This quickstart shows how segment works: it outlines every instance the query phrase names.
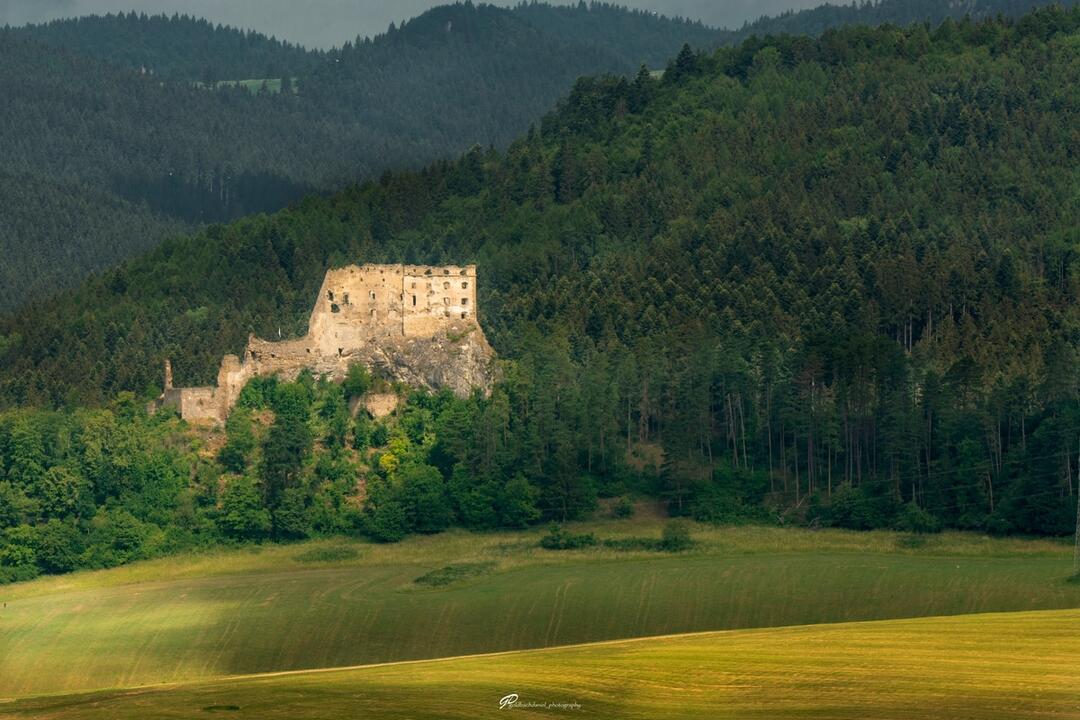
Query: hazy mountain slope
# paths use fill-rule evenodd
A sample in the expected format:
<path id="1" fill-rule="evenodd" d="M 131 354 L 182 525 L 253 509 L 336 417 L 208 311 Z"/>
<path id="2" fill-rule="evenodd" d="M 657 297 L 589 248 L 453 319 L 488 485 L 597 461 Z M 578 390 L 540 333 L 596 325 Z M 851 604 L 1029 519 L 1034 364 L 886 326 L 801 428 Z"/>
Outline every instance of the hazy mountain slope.
<path id="1" fill-rule="evenodd" d="M 655 13 L 638 10 L 627 12 L 623 3 L 607 2 L 591 2 L 586 13 L 580 7 L 523 3 L 514 7 L 513 12 L 539 29 L 571 42 L 585 42 L 632 65 L 644 63 L 653 68 L 663 68 L 676 52 L 670 48 L 678 48 L 685 42 L 698 49 L 712 49 L 732 39 L 732 32 L 713 28 L 695 20 L 678 20 L 662 23 L 655 22 Z"/>
<path id="2" fill-rule="evenodd" d="M 190 226 L 152 214 L 147 208 L 133 205 L 111 194 L 69 181 L 54 180 L 22 174 L 10 175 L 0 171 L 0 206 L 4 220 L 0 225 L 0 281 L 0 307 L 18 306 L 28 299 L 48 297 L 72 281 L 63 275 L 68 268 L 79 268 L 80 275 L 108 267 L 153 248 L 159 238 L 189 230 Z M 28 238 L 35 238 L 32 245 L 27 246 Z"/>
<path id="3" fill-rule="evenodd" d="M 117 248 L 147 248 L 161 238 L 150 227 L 123 217 L 123 201 L 146 206 L 172 224 L 214 222 L 281 207 L 307 193 L 334 189 L 390 168 L 415 167 L 478 144 L 503 145 L 534 122 L 580 75 L 601 72 L 634 72 L 643 59 L 669 57 L 687 40 L 706 36 L 700 26 L 604 8 L 605 22 L 589 20 L 571 37 L 550 23 L 542 28 L 543 7 L 530 8 L 527 14 L 486 6 L 456 5 L 436 9 L 389 33 L 326 55 L 304 53 L 261 37 L 218 29 L 199 21 L 128 16 L 64 23 L 28 30 L 0 30 L 0 97 L 0 150 L 7 172 L 80 183 L 115 198 L 116 225 L 108 256 Z M 31 297 L 28 269 L 42 264 L 34 248 L 57 245 L 63 239 L 47 234 L 53 223 L 43 222 L 11 241 L 0 309 L 11 308 L 12 299 Z M 296 79 L 296 93 L 258 94 L 239 89 L 203 90 L 186 81 L 167 81 L 195 71 L 213 77 L 269 71 L 273 68 Z M 76 252 L 60 256 L 39 287 L 61 286 L 81 279 L 93 266 L 72 262 Z M 559 10 L 561 24 L 591 17 L 589 9 Z M 152 76 L 140 72 L 146 62 L 164 69 Z M 618 17 L 618 35 L 603 30 Z M 145 48 L 153 48 L 156 60 L 144 59 Z"/>
<path id="4" fill-rule="evenodd" d="M 181 15 L 150 15 L 130 13 L 102 16 L 88 16 L 19 28 L 20 34 L 50 45 L 133 69 L 144 70 L 164 79 L 214 80 L 260 78 L 276 78 L 298 74 L 321 59 L 321 53 L 314 52 L 255 33 L 214 24 L 205 19 Z"/>
<path id="5" fill-rule="evenodd" d="M 851 24 L 876 25 L 886 23 L 903 26 L 921 22 L 939 23 L 948 18 L 958 20 L 966 17 L 981 19 L 1003 16 L 1017 18 L 1036 8 L 1051 5 L 1073 6 L 1079 0 L 876 0 L 872 2 L 852 3 L 832 2 L 795 12 L 788 12 L 775 17 L 764 17 L 743 27 L 738 32 L 739 36 L 786 33 L 818 35 L 828 29 Z"/>

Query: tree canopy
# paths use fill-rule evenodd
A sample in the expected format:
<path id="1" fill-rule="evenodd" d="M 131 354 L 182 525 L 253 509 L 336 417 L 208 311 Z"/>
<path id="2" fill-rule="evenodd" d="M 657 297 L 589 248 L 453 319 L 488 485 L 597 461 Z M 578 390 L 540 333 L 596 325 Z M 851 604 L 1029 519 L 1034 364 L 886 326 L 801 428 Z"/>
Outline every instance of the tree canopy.
<path id="1" fill-rule="evenodd" d="M 927 531 L 945 526 L 1000 532 L 1065 533 L 1073 529 L 1080 427 L 1080 217 L 1077 120 L 1080 109 L 1080 10 L 1046 9 L 1020 19 L 826 31 L 820 38 L 759 38 L 709 54 L 682 52 L 663 75 L 583 77 L 554 113 L 502 152 L 478 149 L 417 172 L 396 172 L 327 197 L 311 197 L 286 210 L 167 240 L 158 249 L 0 324 L 0 401 L 13 409 L 0 424 L 0 511 L 9 514 L 11 557 L 25 559 L 47 547 L 33 534 L 53 519 L 77 523 L 92 515 L 111 559 L 128 557 L 133 542 L 169 525 L 148 487 L 181 496 L 186 473 L 156 460 L 71 443 L 115 422 L 168 423 L 139 416 L 140 401 L 159 393 L 161 359 L 172 357 L 179 385 L 211 382 L 222 354 L 242 348 L 248 333 L 300 335 L 326 268 L 353 262 L 477 263 L 480 318 L 504 365 L 503 380 L 488 398 L 415 394 L 393 423 L 342 420 L 344 389 L 306 377 L 286 391 L 265 380 L 248 387 L 241 405 L 276 418 L 254 441 L 235 422 L 233 455 L 194 475 L 216 509 L 217 475 L 242 472 L 227 533 L 287 535 L 357 527 L 384 541 L 457 523 L 487 528 L 569 519 L 594 513 L 600 499 L 637 493 L 660 497 L 672 513 L 715 522 L 743 518 Z M 57 547 L 66 532 L 54 525 L 49 534 L 47 568 L 68 563 Z M 88 487 L 73 509 L 58 504 L 56 487 Z M 140 475 L 109 469 L 116 457 L 155 480 L 130 487 Z M 99 418 L 91 431 L 77 428 L 109 406 L 116 419 Z M 362 511 L 352 504 L 360 474 L 365 478 Z M 138 434 L 110 430 L 112 443 Z"/>

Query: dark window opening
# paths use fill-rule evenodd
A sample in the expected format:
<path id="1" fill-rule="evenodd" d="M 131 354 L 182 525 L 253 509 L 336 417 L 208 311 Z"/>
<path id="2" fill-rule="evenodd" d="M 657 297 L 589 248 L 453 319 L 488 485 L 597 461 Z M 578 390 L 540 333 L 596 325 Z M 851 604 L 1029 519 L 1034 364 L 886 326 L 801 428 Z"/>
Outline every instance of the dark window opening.
<path id="1" fill-rule="evenodd" d="M 343 354 L 343 348 L 339 348 L 338 351 L 339 356 L 342 356 Z"/>
<path id="2" fill-rule="evenodd" d="M 465 311 L 461 313 L 461 318 L 463 319 L 467 319 L 469 314 L 467 311 Z"/>
<path id="3" fill-rule="evenodd" d="M 464 306 L 468 305 L 468 298 L 462 298 L 461 301 L 461 305 Z"/>
<path id="4" fill-rule="evenodd" d="M 334 295 L 333 291 L 328 291 L 328 298 L 331 302 L 332 301 L 334 300 Z"/>
<path id="5" fill-rule="evenodd" d="M 348 305 L 350 304 L 349 295 L 348 293 L 344 293 L 343 298 L 343 303 L 344 305 Z"/>
<path id="6" fill-rule="evenodd" d="M 412 297 L 412 305 L 415 306 L 417 305 L 417 297 L 418 296 L 414 295 Z"/>
<path id="7" fill-rule="evenodd" d="M 462 282 L 462 286 L 461 284 L 462 289 L 467 289 L 468 287 L 468 282 Z"/>
<path id="8" fill-rule="evenodd" d="M 337 303 L 332 303 L 331 306 L 331 311 L 334 313 L 339 313 L 340 311 L 340 307 Z"/>

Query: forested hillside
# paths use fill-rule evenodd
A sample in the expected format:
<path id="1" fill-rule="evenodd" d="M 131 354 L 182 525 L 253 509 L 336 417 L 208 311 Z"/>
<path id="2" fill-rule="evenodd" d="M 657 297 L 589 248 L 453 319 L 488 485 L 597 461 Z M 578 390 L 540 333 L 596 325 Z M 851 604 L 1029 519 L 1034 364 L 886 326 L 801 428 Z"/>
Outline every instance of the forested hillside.
<path id="1" fill-rule="evenodd" d="M 71 180 L 54 180 L 26 173 L 9 173 L 0 168 L 0 255 L 0 308 L 18 303 L 27 298 L 43 300 L 76 281 L 84 274 L 108 268 L 152 248 L 160 238 L 187 232 L 187 226 L 150 211 L 147 207 L 130 203 L 110 194 Z M 66 272 L 74 272 L 75 278 L 65 277 Z"/>
<path id="2" fill-rule="evenodd" d="M 940 21 L 946 17 L 1018 13 L 1047 0 L 973 0 L 946 4 L 924 0 L 886 0 L 879 4 L 822 8 L 761 21 L 733 32 L 599 3 L 566 7 L 527 2 L 511 9 L 463 3 L 436 8 L 375 38 L 362 38 L 330 52 L 313 52 L 266 37 L 183 16 L 109 15 L 0 31 L 0 95 L 0 152 L 6 160 L 0 195 L 34 198 L 0 231 L 0 250 L 6 259 L 0 291 L 0 313 L 83 279 L 86 274 L 155 246 L 167 233 L 280 208 L 308 193 L 332 191 L 387 170 L 414 167 L 462 152 L 474 144 L 504 146 L 551 106 L 580 75 L 662 67 L 683 43 L 707 50 L 752 34 L 813 33 L 847 23 Z M 77 209 L 90 196 L 98 205 L 81 228 Z M 30 208 L 52 209 L 26 223 Z"/>
<path id="3" fill-rule="evenodd" d="M 801 34 L 818 35 L 828 29 L 851 24 L 879 25 L 887 23 L 902 26 L 925 22 L 935 25 L 947 19 L 960 20 L 967 18 L 978 20 L 993 18 L 998 16 L 1018 18 L 1036 8 L 1049 5 L 1074 6 L 1079 0 L 862 0 L 848 3 L 838 1 L 824 3 L 817 7 L 770 17 L 764 17 L 741 28 L 737 34 L 741 39 L 753 35 L 776 34 Z"/>
<path id="4" fill-rule="evenodd" d="M 455 523 L 487 527 L 587 516 L 602 496 L 655 494 L 675 513 L 712 521 L 747 518 L 926 531 L 945 525 L 1001 532 L 1066 533 L 1073 528 L 1080 438 L 1080 121 L 1080 9 L 1039 11 L 1020 20 L 832 31 L 820 37 L 756 40 L 706 56 L 684 50 L 659 82 L 649 76 L 583 79 L 542 125 L 501 152 L 477 150 L 419 172 L 393 173 L 333 196 L 175 240 L 0 326 L 0 392 L 6 405 L 67 405 L 63 411 L 12 409 L 0 419 L 0 482 L 10 547 L 32 547 L 47 538 L 91 544 L 77 563 L 110 563 L 129 556 L 131 538 L 154 538 L 156 550 L 222 537 L 292 537 L 357 528 L 386 540 Z M 480 318 L 504 363 L 504 379 L 489 399 L 415 396 L 392 422 L 349 421 L 344 399 L 369 383 L 252 383 L 219 451 L 208 453 L 170 417 L 144 418 L 140 401 L 159 392 L 161 360 L 172 357 L 179 384 L 211 382 L 221 354 L 240 350 L 249 332 L 300 334 L 326 267 L 364 261 L 479 264 Z M 72 506 L 56 487 L 83 487 Z"/>
<path id="5" fill-rule="evenodd" d="M 183 15 L 151 15 L 132 13 L 81 17 L 19 28 L 18 34 L 48 45 L 131 69 L 151 74 L 160 79 L 211 82 L 229 79 L 277 78 L 297 75 L 324 59 L 322 52 L 312 51 L 253 32 L 215 25 L 207 20 Z"/>
<path id="6" fill-rule="evenodd" d="M 69 237 L 52 230 L 76 225 L 77 217 L 46 217 L 29 232 L 4 236 L 1 248 L 12 281 L 0 286 L 0 311 L 34 298 L 33 288 L 64 286 L 102 265 L 75 261 L 98 254 L 124 258 L 155 245 L 164 236 L 140 217 L 153 213 L 160 228 L 229 220 L 254 212 L 275 210 L 308 193 L 333 190 L 391 168 L 418 167 L 437 158 L 455 155 L 475 144 L 503 146 L 542 115 L 581 74 L 636 71 L 642 62 L 671 57 L 684 42 L 699 43 L 708 31 L 698 25 L 608 8 L 597 8 L 605 21 L 585 22 L 577 33 L 565 32 L 565 25 L 594 11 L 587 8 L 559 9 L 540 4 L 520 13 L 490 6 L 452 5 L 432 11 L 384 35 L 347 46 L 332 54 L 310 53 L 253 34 L 221 29 L 190 19 L 123 16 L 57 23 L 40 28 L 0 30 L 0 97 L 0 156 L 4 157 L 5 184 L 27 177 L 41 193 L 60 183 L 81 195 L 105 196 L 114 224 L 97 224 Z M 291 92 L 270 94 L 230 86 L 210 91 L 195 81 L 249 79 L 257 72 L 292 85 Z M 73 204 L 45 196 L 36 203 L 62 212 Z M 72 246 L 43 264 L 40 247 Z M 27 186 L 3 189 L 5 195 L 26 194 Z M 546 13 L 560 18 L 541 26 Z"/>

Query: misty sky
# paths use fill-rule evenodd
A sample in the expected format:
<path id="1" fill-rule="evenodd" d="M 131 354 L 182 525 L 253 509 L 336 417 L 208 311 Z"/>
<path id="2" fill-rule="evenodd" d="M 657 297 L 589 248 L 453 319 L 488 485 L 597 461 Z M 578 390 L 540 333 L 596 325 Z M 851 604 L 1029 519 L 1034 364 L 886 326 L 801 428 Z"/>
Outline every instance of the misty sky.
<path id="1" fill-rule="evenodd" d="M 398 22 L 414 16 L 435 5 L 446 4 L 447 0 L 0 0 L 0 24 L 21 24 L 77 15 L 134 10 L 150 13 L 179 12 L 204 17 L 219 23 L 252 29 L 311 47 L 330 47 L 354 38 L 383 32 L 391 22 Z M 745 21 L 795 8 L 804 8 L 822 4 L 827 0 L 618 0 L 619 4 L 698 19 L 715 26 L 737 27 Z M 501 0 L 495 4 L 514 4 L 517 0 Z"/>

